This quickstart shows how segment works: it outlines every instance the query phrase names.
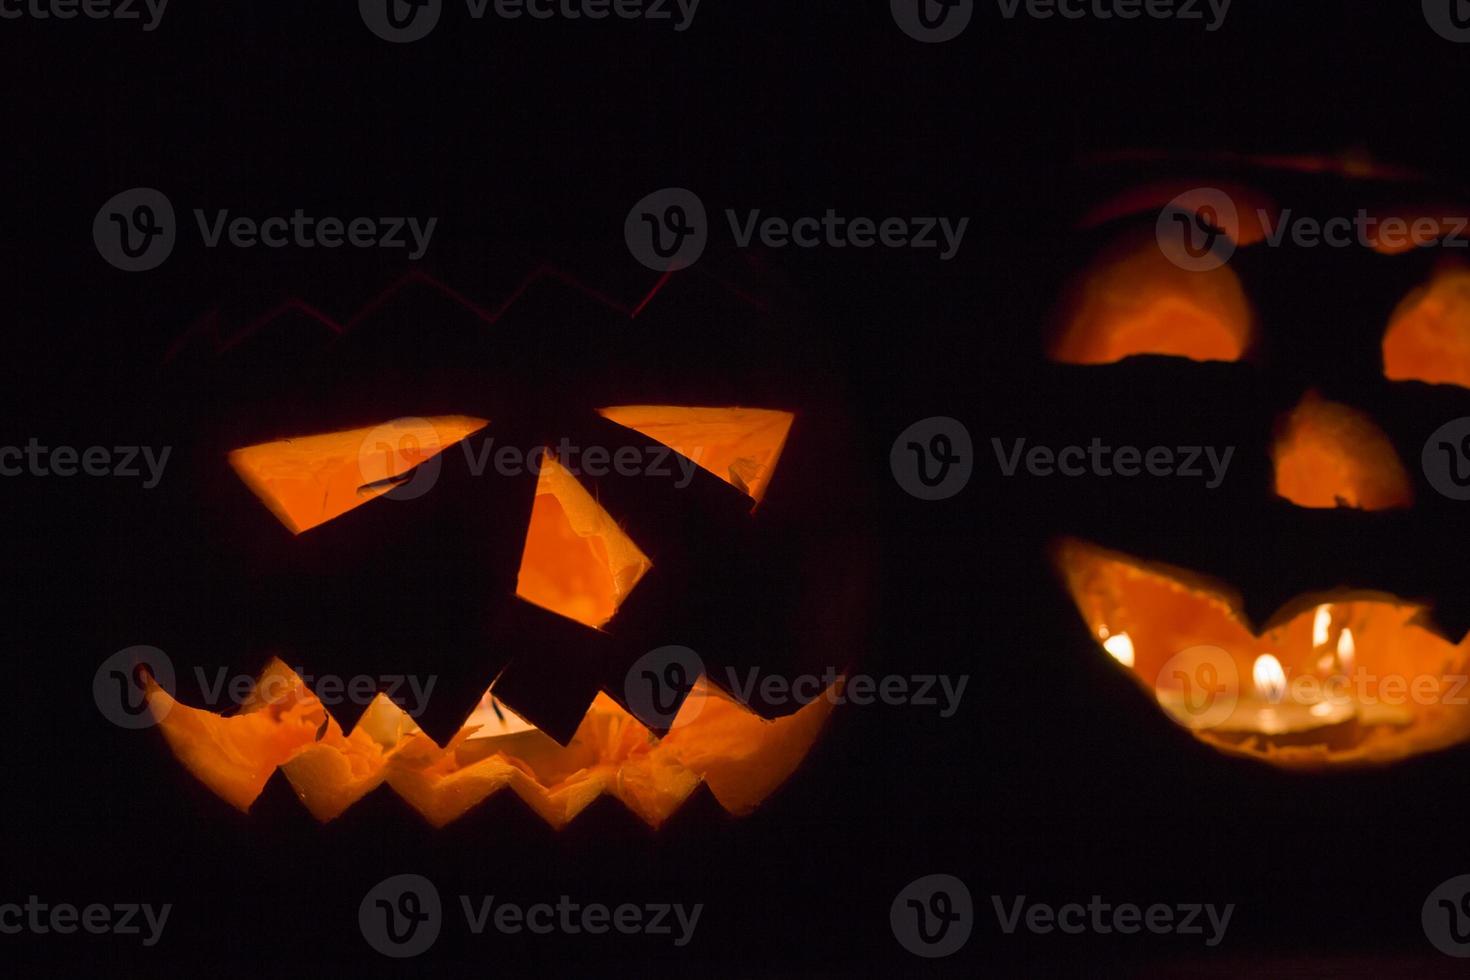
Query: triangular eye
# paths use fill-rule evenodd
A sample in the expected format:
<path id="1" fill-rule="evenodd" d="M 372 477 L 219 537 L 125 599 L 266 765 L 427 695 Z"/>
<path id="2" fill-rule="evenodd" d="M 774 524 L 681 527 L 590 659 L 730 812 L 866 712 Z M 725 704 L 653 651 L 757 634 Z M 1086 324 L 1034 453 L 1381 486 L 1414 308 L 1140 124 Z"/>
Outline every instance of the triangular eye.
<path id="1" fill-rule="evenodd" d="M 793 413 L 774 410 L 738 408 L 700 408 L 657 406 L 622 406 L 598 410 L 607 419 L 658 441 L 744 492 L 758 503 L 764 496 L 794 420 Z"/>
<path id="2" fill-rule="evenodd" d="M 530 522 L 518 576 L 516 594 L 537 605 L 594 628 L 603 627 L 653 563 L 565 468 L 547 454 L 542 460 Z"/>
<path id="3" fill-rule="evenodd" d="M 379 496 L 394 490 L 400 477 L 489 423 L 485 420 L 461 415 L 429 418 L 405 418 L 366 428 L 278 440 L 232 451 L 229 460 L 238 475 L 294 535 L 327 522 Z"/>

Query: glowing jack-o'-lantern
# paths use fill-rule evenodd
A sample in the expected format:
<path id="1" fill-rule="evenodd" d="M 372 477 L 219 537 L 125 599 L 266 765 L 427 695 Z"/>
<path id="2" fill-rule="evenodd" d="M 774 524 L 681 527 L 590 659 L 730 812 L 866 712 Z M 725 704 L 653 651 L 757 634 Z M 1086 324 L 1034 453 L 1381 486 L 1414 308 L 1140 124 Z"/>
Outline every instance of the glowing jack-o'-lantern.
<path id="1" fill-rule="evenodd" d="M 737 813 L 750 810 L 793 771 L 812 744 L 833 701 L 821 697 L 786 718 L 766 722 L 705 681 L 695 684 L 662 740 L 606 695 L 599 695 L 566 747 L 498 703 L 490 690 L 450 743 L 440 747 L 388 698 L 378 695 L 352 731 L 346 733 L 288 666 L 276 659 L 268 665 L 239 714 L 227 717 L 181 705 L 153 681 L 149 687 L 150 704 L 173 750 L 193 774 L 230 803 L 246 810 L 278 767 L 316 818 L 329 820 L 385 782 L 435 825 L 448 823 L 494 792 L 509 786 L 553 826 L 562 826 L 602 793 L 611 793 L 652 826 L 660 825 L 703 780 L 726 808 Z M 382 460 L 382 476 L 370 471 L 381 427 L 290 439 L 244 448 L 231 455 L 233 467 L 288 529 L 299 535 L 393 489 L 406 473 L 487 424 L 483 419 L 448 417 L 388 428 L 399 439 Z M 542 466 L 518 578 L 520 597 L 595 629 L 609 621 L 652 563 L 565 468 L 548 456 Z M 758 500 L 776 467 L 793 416 L 781 411 L 634 406 L 608 409 L 603 414 L 666 443 Z"/>
<path id="2" fill-rule="evenodd" d="M 801 412 L 771 409 L 634 405 L 541 412 L 543 425 L 502 428 L 494 399 L 485 415 L 434 415 L 346 428 L 308 430 L 230 446 L 224 460 L 202 451 L 199 465 L 221 497 L 242 485 L 275 521 L 270 529 L 231 509 L 227 529 L 250 528 L 238 550 L 260 546 L 274 568 L 288 566 L 301 548 L 313 575 L 297 587 L 258 590 L 301 613 L 286 617 L 292 639 L 256 674 L 251 692 L 233 711 L 202 710 L 143 674 L 148 702 L 168 745 L 190 774 L 236 808 L 248 810 L 279 771 L 313 816 L 325 822 L 384 786 L 437 827 L 451 822 L 500 789 L 509 788 L 550 824 L 561 828 L 602 794 L 612 795 L 650 826 L 661 825 L 701 784 L 732 814 L 750 811 L 790 776 L 810 750 L 833 707 L 841 680 L 819 697 L 781 711 L 743 703 L 730 693 L 717 646 L 730 625 L 718 593 L 730 583 L 684 581 L 723 563 L 738 586 L 762 595 L 779 630 L 784 601 L 805 612 L 806 571 L 769 565 L 774 580 L 762 584 L 750 574 L 794 551 L 814 571 L 826 561 L 780 539 L 749 556 L 739 551 L 741 537 L 757 543 L 790 526 L 791 498 L 774 479 Z M 313 611 L 311 589 L 326 585 L 319 572 L 371 560 L 390 575 L 400 555 L 379 553 L 372 530 L 384 519 L 412 546 L 409 512 L 440 519 L 437 534 L 482 535 L 488 554 L 508 557 L 509 538 L 520 544 L 514 568 L 493 557 L 447 569 L 413 566 L 415 595 L 445 606 L 427 609 L 423 625 L 470 610 L 434 641 L 464 644 L 462 656 L 434 661 L 411 648 L 415 619 L 394 620 L 392 603 L 404 602 L 396 585 L 363 604 L 348 586 L 345 621 L 328 603 Z M 311 662 L 311 646 L 336 646 L 340 662 L 357 666 L 357 638 L 377 641 L 381 624 L 402 629 L 382 645 L 390 665 L 438 678 L 436 666 L 480 682 L 462 711 L 463 691 L 449 690 L 436 719 L 415 716 L 381 690 L 362 707 L 327 700 L 286 658 Z M 684 677 L 656 719 L 627 698 L 630 659 L 691 634 L 708 674 Z M 557 446 L 555 431 L 654 460 L 675 478 L 605 475 L 578 471 Z M 322 356 L 328 377 L 378 350 L 349 332 Z M 535 442 L 512 475 L 472 466 L 516 438 Z M 474 402 L 481 385 L 508 384 L 493 357 L 482 356 L 489 382 L 472 377 L 459 397 Z M 517 516 L 497 523 L 474 506 L 483 496 L 509 501 Z M 474 582 L 511 585 L 513 593 L 478 595 Z M 354 619 L 377 612 L 372 602 L 390 604 L 369 629 Z M 469 530 L 456 528 L 461 512 L 441 519 L 450 505 L 464 507 Z M 443 376 L 441 355 L 430 358 L 429 383 Z M 389 370 L 402 371 L 402 352 L 389 347 Z M 225 429 L 239 430 L 236 413 L 221 411 Z M 765 520 L 772 486 L 778 487 L 775 514 Z M 753 639 L 767 634 L 754 622 L 743 627 Z M 429 542 L 453 555 L 454 540 Z M 253 551 L 240 561 L 265 564 Z"/>
<path id="3" fill-rule="evenodd" d="M 1053 547 L 1054 565 L 1098 647 L 1135 678 L 1165 715 L 1217 750 L 1290 768 L 1386 763 L 1470 740 L 1470 637 L 1437 624 L 1432 602 L 1384 590 L 1361 567 L 1300 575 L 1308 590 L 1249 612 L 1242 592 L 1189 565 L 1187 541 L 1260 532 L 1262 560 L 1288 563 L 1314 545 L 1311 532 L 1294 528 L 1311 512 L 1331 512 L 1310 522 L 1350 548 L 1353 534 L 1411 528 L 1424 507 L 1442 503 L 1418 475 L 1419 447 L 1449 416 L 1415 414 L 1406 407 L 1412 397 L 1454 406 L 1454 393 L 1430 386 L 1470 387 L 1470 264 L 1436 240 L 1463 227 L 1464 208 L 1405 204 L 1401 180 L 1382 181 L 1371 166 L 1276 160 L 1227 168 L 1231 173 L 1164 181 L 1115 197 L 1083 222 L 1098 242 L 1056 311 L 1048 359 L 1070 371 L 1107 374 L 1131 365 L 1129 378 L 1166 376 L 1181 382 L 1213 361 L 1253 400 L 1240 409 L 1253 417 L 1262 396 L 1280 399 L 1257 443 L 1236 447 L 1260 461 L 1245 464 L 1270 479 L 1237 528 L 1208 522 L 1174 535 L 1171 562 L 1069 533 Z M 1345 215 L 1363 235 L 1352 243 L 1295 242 L 1289 223 L 1306 214 L 1317 220 Z M 1203 258 L 1215 246 L 1219 261 L 1174 262 L 1166 237 L 1170 219 L 1215 240 L 1189 256 Z M 1416 249 L 1401 241 L 1410 230 L 1422 235 Z M 1170 403 L 1164 411 L 1188 415 L 1188 407 Z"/>

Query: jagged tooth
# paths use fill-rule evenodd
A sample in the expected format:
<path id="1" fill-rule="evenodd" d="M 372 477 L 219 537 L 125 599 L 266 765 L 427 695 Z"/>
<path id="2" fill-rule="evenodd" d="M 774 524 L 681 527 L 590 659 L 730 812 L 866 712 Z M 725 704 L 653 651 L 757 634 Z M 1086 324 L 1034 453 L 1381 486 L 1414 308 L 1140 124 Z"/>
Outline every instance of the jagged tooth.
<path id="1" fill-rule="evenodd" d="M 325 823 L 341 815 L 345 810 L 384 782 L 385 765 L 374 766 L 365 776 L 352 772 L 352 757 L 347 753 L 317 743 L 307 747 L 281 767 L 300 800 L 318 821 Z"/>
<path id="2" fill-rule="evenodd" d="M 571 783 L 556 790 L 548 790 L 522 774 L 519 778 L 512 779 L 511 785 L 519 797 L 550 825 L 557 830 L 562 829 L 606 791 L 610 779 L 607 773 L 596 773 L 578 783 Z"/>
<path id="3" fill-rule="evenodd" d="M 411 716 L 385 694 L 380 692 L 370 702 L 359 718 L 351 733 L 354 737 L 360 732 L 380 745 L 393 746 L 406 734 L 413 733 L 428 739 Z"/>
<path id="4" fill-rule="evenodd" d="M 298 691 L 310 692 L 295 670 L 278 657 L 272 656 L 253 681 L 249 692 L 241 703 L 239 714 L 246 714 L 265 708 L 273 701 L 279 700 L 281 696 Z"/>
<path id="5" fill-rule="evenodd" d="M 419 729 L 411 717 L 385 695 L 380 693 L 372 699 L 349 734 L 332 733 L 303 749 L 281 767 L 302 802 L 320 822 L 330 821 L 385 782 L 396 750 L 408 735 L 425 742 L 424 751 L 439 752 L 439 747 Z"/>
<path id="6" fill-rule="evenodd" d="M 422 751 L 394 758 L 388 777 L 388 785 L 435 827 L 442 827 L 463 815 L 488 797 L 506 786 L 521 771 L 499 757 L 485 759 L 452 773 L 436 777 L 431 768 L 443 754 L 442 750 L 431 752 L 421 746 Z"/>
<path id="7" fill-rule="evenodd" d="M 683 805 L 702 783 L 701 778 L 679 760 L 674 748 L 661 741 L 645 756 L 644 765 L 620 767 L 611 792 L 620 802 L 652 828 L 657 829 Z M 651 770 L 656 770 L 662 778 L 656 778 Z"/>
<path id="8" fill-rule="evenodd" d="M 498 700 L 562 745 L 569 744 L 598 694 L 597 666 L 605 660 L 609 636 L 519 599 L 503 607 L 503 615 L 494 623 L 494 634 L 514 656 L 493 683 Z"/>
<path id="9" fill-rule="evenodd" d="M 265 711 L 260 699 L 247 699 L 250 710 L 227 716 L 181 704 L 151 678 L 147 678 L 146 695 L 158 725 L 175 755 L 194 776 L 232 805 L 243 811 L 248 810 L 273 772 L 303 746 L 313 743 L 324 719 L 330 732 L 336 724 L 292 670 L 274 660 L 258 678 L 252 692 L 268 689 L 264 682 L 278 678 L 293 704 L 282 712 Z"/>
<path id="10" fill-rule="evenodd" d="M 816 741 L 844 686 L 841 679 L 795 713 L 776 720 L 763 719 L 702 678 L 686 699 L 680 714 L 690 713 L 690 721 L 681 725 L 678 719 L 662 744 L 670 747 L 682 764 L 703 779 L 720 804 L 732 814 L 741 815 L 752 811 L 784 782 L 798 767 Z M 740 755 L 711 753 L 711 747 L 741 746 Z"/>

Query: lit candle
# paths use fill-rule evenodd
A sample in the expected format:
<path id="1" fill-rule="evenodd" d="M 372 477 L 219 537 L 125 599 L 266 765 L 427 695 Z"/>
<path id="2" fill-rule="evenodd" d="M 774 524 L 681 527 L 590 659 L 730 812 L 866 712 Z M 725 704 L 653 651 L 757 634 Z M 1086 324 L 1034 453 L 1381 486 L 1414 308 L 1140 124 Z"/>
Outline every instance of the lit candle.
<path id="1" fill-rule="evenodd" d="M 1356 708 L 1350 699 L 1320 700 L 1309 704 L 1287 699 L 1288 679 L 1280 660 L 1270 653 L 1263 653 L 1255 659 L 1252 671 L 1253 689 L 1249 696 L 1242 696 L 1229 716 L 1213 730 L 1224 737 L 1260 735 L 1282 744 L 1309 743 L 1336 741 L 1341 729 L 1350 727 L 1356 719 Z"/>
<path id="2" fill-rule="evenodd" d="M 1250 690 L 1237 693 L 1232 684 L 1222 682 L 1219 670 L 1195 678 L 1195 682 L 1178 690 L 1162 688 L 1155 692 L 1160 705 L 1179 723 L 1236 744 L 1255 739 L 1274 745 L 1322 745 L 1347 749 L 1361 740 L 1361 727 L 1377 725 L 1408 726 L 1413 720 L 1412 713 L 1401 707 L 1360 700 L 1348 686 L 1315 687 L 1313 699 L 1287 698 L 1291 688 L 1285 668 L 1273 653 L 1261 653 L 1253 663 Z M 1328 654 L 1333 680 L 1343 681 L 1355 670 L 1356 642 L 1350 629 L 1344 628 L 1338 638 L 1335 655 Z"/>
<path id="3" fill-rule="evenodd" d="M 1314 651 L 1326 648 L 1329 644 L 1332 621 L 1331 606 L 1323 604 L 1317 607 L 1314 613 L 1312 628 L 1312 647 Z M 1317 661 L 1317 666 L 1320 673 L 1330 676 L 1335 672 L 1336 664 L 1331 652 L 1322 652 Z"/>
<path id="4" fill-rule="evenodd" d="M 1357 670 L 1357 639 L 1351 627 L 1341 626 L 1333 643 L 1335 609 L 1327 603 L 1315 608 L 1311 625 L 1311 662 L 1316 666 L 1315 684 L 1293 684 L 1286 668 L 1274 653 L 1262 652 L 1253 660 L 1249 683 L 1242 682 L 1235 657 L 1220 647 L 1198 646 L 1185 651 L 1168 661 L 1153 682 L 1157 702 L 1177 722 L 1192 730 L 1238 744 L 1254 740 L 1265 745 L 1320 745 L 1344 750 L 1361 742 L 1365 729 L 1375 726 L 1403 727 L 1414 723 L 1413 712 L 1404 707 L 1383 704 L 1351 684 Z M 1131 634 L 1099 624 L 1096 634 L 1106 653 L 1131 672 L 1136 669 L 1138 652 Z"/>
<path id="5" fill-rule="evenodd" d="M 1354 672 L 1356 652 L 1356 647 L 1352 632 L 1349 628 L 1344 628 L 1339 637 L 1336 649 L 1337 653 L 1337 666 L 1343 676 L 1352 677 Z"/>
<path id="6" fill-rule="evenodd" d="M 1383 725 L 1402 727 L 1410 725 L 1414 720 L 1413 712 L 1406 705 L 1392 705 L 1376 699 L 1369 701 L 1358 701 L 1356 707 L 1359 724 L 1364 726 Z M 1356 642 L 1350 629 L 1344 628 L 1337 642 L 1337 665 L 1344 678 L 1353 678 L 1356 667 Z"/>
<path id="7" fill-rule="evenodd" d="M 1326 646 L 1329 640 L 1331 623 L 1331 606 L 1323 604 L 1317 607 L 1314 613 L 1312 632 L 1312 644 L 1314 649 Z"/>
<path id="8" fill-rule="evenodd" d="M 1159 687 L 1155 693 L 1159 704 L 1178 724 L 1235 743 L 1261 738 L 1275 744 L 1347 744 L 1352 740 L 1357 708 L 1350 700 L 1301 702 L 1287 699 L 1289 687 L 1287 674 L 1279 659 L 1269 652 L 1260 654 L 1253 663 L 1250 690 L 1241 690 L 1226 651 L 1202 646 L 1201 651 L 1213 651 L 1216 657 L 1199 660 L 1179 677 L 1167 678 L 1179 683 L 1179 687 Z"/>

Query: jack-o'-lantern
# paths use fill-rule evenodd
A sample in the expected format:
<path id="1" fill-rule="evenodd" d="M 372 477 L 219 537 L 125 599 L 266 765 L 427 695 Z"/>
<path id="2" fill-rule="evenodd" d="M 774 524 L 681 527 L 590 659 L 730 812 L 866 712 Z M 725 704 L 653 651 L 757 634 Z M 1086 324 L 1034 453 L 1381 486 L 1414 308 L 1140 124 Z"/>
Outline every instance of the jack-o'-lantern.
<path id="1" fill-rule="evenodd" d="M 1130 483 L 1145 512 L 1132 519 L 1116 497 L 1067 529 L 1053 547 L 1052 560 L 1096 647 L 1137 680 L 1149 701 L 1190 734 L 1222 752 L 1296 770 L 1388 763 L 1470 740 L 1470 645 L 1462 602 L 1442 584 L 1453 565 L 1446 547 L 1465 527 L 1452 499 L 1437 491 L 1420 462 L 1430 435 L 1470 408 L 1470 255 L 1453 193 L 1359 159 L 1212 159 L 1180 176 L 1177 163 L 1136 156 L 1124 162 L 1142 178 L 1136 189 L 1107 193 L 1082 223 L 1072 278 L 1055 309 L 1046 352 L 1065 385 L 1096 398 L 1099 419 L 1123 418 L 1169 440 L 1158 457 L 1147 456 L 1156 438 L 1135 447 L 1135 473 L 1159 464 L 1159 476 Z M 1185 443 L 1234 452 L 1234 471 L 1216 487 L 1165 476 L 1172 450 Z"/>
<path id="2" fill-rule="evenodd" d="M 834 658 L 840 671 L 856 654 L 864 568 L 849 502 L 828 499 L 822 486 L 843 472 L 843 420 L 821 385 L 799 390 L 807 358 L 791 344 L 774 361 L 766 338 L 785 329 L 750 297 L 734 303 L 725 287 L 676 277 L 630 315 L 542 270 L 516 290 L 517 302 L 494 316 L 422 276 L 408 277 L 340 329 L 271 314 L 241 333 L 175 358 L 173 399 L 189 398 L 195 413 L 182 437 L 191 482 L 158 509 L 189 530 L 164 557 L 154 550 L 129 613 L 201 682 L 258 664 L 239 704 L 193 706 L 142 671 L 148 703 L 168 744 L 187 771 L 239 810 L 248 810 L 271 779 L 283 777 L 316 819 L 330 821 L 367 794 L 386 786 L 437 827 L 454 820 L 505 787 L 558 828 L 606 793 L 650 825 L 659 826 L 703 783 L 728 812 L 749 812 L 797 769 L 829 716 L 841 681 L 805 704 L 741 702 L 731 681 L 751 668 L 788 674 Z M 630 667 L 663 649 L 695 652 L 653 708 L 630 700 Z M 319 686 L 320 678 L 367 678 L 375 687 L 354 700 Z M 193 599 L 176 605 L 148 600 L 161 575 Z M 411 677 L 434 691 L 417 704 L 385 679 Z M 240 628 L 206 634 L 194 602 Z M 710 337 L 691 337 L 673 323 L 702 314 Z M 642 390 L 658 401 L 634 404 L 618 396 Z M 678 303 L 678 316 L 658 316 L 658 305 Z M 724 359 L 706 351 L 724 334 Z"/>

